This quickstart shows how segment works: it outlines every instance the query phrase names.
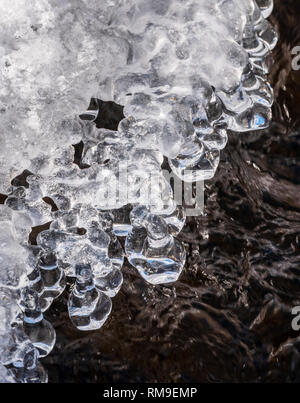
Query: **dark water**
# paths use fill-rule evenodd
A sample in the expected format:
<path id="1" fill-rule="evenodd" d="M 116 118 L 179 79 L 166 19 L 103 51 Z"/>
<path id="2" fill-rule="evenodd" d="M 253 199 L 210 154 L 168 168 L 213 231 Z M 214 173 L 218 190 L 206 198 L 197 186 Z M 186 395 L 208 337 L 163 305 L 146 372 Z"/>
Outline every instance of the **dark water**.
<path id="1" fill-rule="evenodd" d="M 300 260 L 299 256 L 300 214 L 300 71 L 291 71 L 291 49 L 300 43 L 300 2 L 296 0 L 277 0 L 272 20 L 280 34 L 280 41 L 274 53 L 275 63 L 272 70 L 271 79 L 275 91 L 274 120 L 270 130 L 247 134 L 232 134 L 215 178 L 206 185 L 205 217 L 190 218 L 180 237 L 185 243 L 188 255 L 185 272 L 174 286 L 151 286 L 144 283 L 131 267 L 124 267 L 125 283 L 119 294 L 113 301 L 113 312 L 107 324 L 100 331 L 85 333 L 75 331 L 67 317 L 65 303 L 56 302 L 48 315 L 56 328 L 58 340 L 54 352 L 42 362 L 48 370 L 50 382 L 149 382 L 153 381 L 170 382 L 268 382 L 300 382 L 300 333 L 292 330 L 292 307 L 300 304 Z"/>

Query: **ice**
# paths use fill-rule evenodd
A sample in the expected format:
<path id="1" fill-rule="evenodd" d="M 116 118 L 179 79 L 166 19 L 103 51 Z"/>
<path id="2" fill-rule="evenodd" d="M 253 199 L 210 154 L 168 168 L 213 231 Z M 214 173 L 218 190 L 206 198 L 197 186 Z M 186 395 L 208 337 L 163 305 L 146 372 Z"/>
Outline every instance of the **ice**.
<path id="1" fill-rule="evenodd" d="M 26 334 L 22 323 L 20 309 L 16 302 L 20 297 L 18 292 L 5 287 L 0 287 L 0 371 L 0 383 L 9 383 L 16 382 L 27 383 L 35 381 L 39 383 L 47 381 L 47 374 L 41 365 L 36 361 L 38 354 L 36 349 Z M 29 357 L 36 356 L 35 361 L 29 366 Z"/>
<path id="2" fill-rule="evenodd" d="M 42 312 L 45 312 L 51 305 L 54 299 L 58 298 L 62 293 L 66 286 L 66 279 L 64 270 L 60 266 L 55 255 L 50 251 L 41 251 L 33 265 L 33 270 L 28 274 L 29 284 L 30 288 L 36 292 L 39 298 L 39 302 L 40 306 Z"/>
<path id="3" fill-rule="evenodd" d="M 230 131 L 244 132 L 266 128 L 272 117 L 273 92 L 267 81 L 268 66 L 266 60 L 277 41 L 277 34 L 266 19 L 273 10 L 273 0 L 39 0 L 0 0 L 0 106 L 1 121 L 0 150 L 0 192 L 6 201 L 0 207 L 0 317 L 1 321 L 0 338 L 0 379 L 10 381 L 12 373 L 18 382 L 46 382 L 47 376 L 38 360 L 50 352 L 55 342 L 55 330 L 42 316 L 65 289 L 67 276 L 74 285 L 69 297 L 68 308 L 72 322 L 78 329 L 90 330 L 102 327 L 111 311 L 111 300 L 120 290 L 123 280 L 122 268 L 125 254 L 117 237 L 125 237 L 125 250 L 128 260 L 146 281 L 152 284 L 169 283 L 177 280 L 183 270 L 185 259 L 185 248 L 176 238 L 186 222 L 184 208 L 175 204 L 172 186 L 164 176 L 162 167 L 167 165 L 177 177 L 186 182 L 210 180 L 217 170 L 222 149 L 226 146 Z M 32 239 L 38 228 L 42 228 L 33 244 Z M 18 309 L 17 301 L 25 312 Z M 10 366 L 7 373 L 3 365 Z"/>
<path id="4" fill-rule="evenodd" d="M 100 276 L 95 278 L 95 284 L 96 288 L 111 298 L 115 296 L 119 291 L 121 288 L 123 281 L 123 276 L 122 271 L 116 268 L 115 268 L 105 276 L 101 277 Z"/>
<path id="5" fill-rule="evenodd" d="M 0 363 L 0 383 L 14 383 L 15 381 L 12 373 L 4 366 Z"/>
<path id="6" fill-rule="evenodd" d="M 262 14 L 264 18 L 268 18 L 271 14 L 273 10 L 274 5 L 273 0 L 256 0 L 257 4 L 260 8 L 262 12 Z"/>
<path id="7" fill-rule="evenodd" d="M 15 219 L 19 223 L 20 217 L 23 218 L 23 214 L 18 214 L 11 210 L 6 206 L 0 205 L 0 226 L 1 224 L 0 241 L 1 250 L 0 259 L 0 287 L 16 288 L 16 289 L 26 285 L 26 267 L 25 263 L 28 256 L 26 249 L 20 244 L 19 230 L 19 225 L 13 225 Z M 27 217 L 29 221 L 29 226 L 26 227 L 27 221 L 22 223 L 21 232 L 28 237 L 31 227 L 29 218 Z"/>
<path id="8" fill-rule="evenodd" d="M 22 366 L 13 368 L 12 371 L 15 375 L 16 381 L 22 383 L 47 383 L 48 379 L 47 373 L 43 367 L 38 361 L 39 355 L 37 349 L 32 349 L 25 355 Z"/>
<path id="9" fill-rule="evenodd" d="M 69 315 L 74 325 L 80 330 L 86 331 L 100 329 L 110 314 L 112 304 L 110 298 L 103 292 L 97 290 L 94 283 L 92 270 L 90 265 L 84 264 L 80 264 L 76 266 L 76 281 L 75 286 L 69 297 L 68 304 Z"/>
<path id="10" fill-rule="evenodd" d="M 37 7 L 34 1 L 17 0 L 13 7 L 8 0 L 3 0 L 0 5 L 1 17 L 1 42 L 0 53 L 4 68 L 1 72 L 1 91 L 0 96 L 1 110 L 6 136 L 1 136 L 1 148 L 5 157 L 1 162 L 3 182 L 1 190 L 4 194 L 9 185 L 8 181 L 15 172 L 39 166 L 41 172 L 50 173 L 49 164 L 37 163 L 55 157 L 58 150 L 81 140 L 82 133 L 74 128 L 75 116 L 83 112 L 91 96 L 98 96 L 105 100 L 116 100 L 125 105 L 125 115 L 154 122 L 160 126 L 156 138 L 157 146 L 171 158 L 176 157 L 182 137 L 172 115 L 172 99 L 176 99 L 176 104 L 187 96 L 195 94 L 203 101 L 194 83 L 204 82 L 218 90 L 229 92 L 234 91 L 241 82 L 244 69 L 261 47 L 260 54 L 275 46 L 276 36 L 264 18 L 268 17 L 273 7 L 273 1 L 258 0 L 262 15 L 252 0 L 215 0 L 210 2 L 190 0 L 183 2 L 179 0 L 150 2 L 143 0 L 92 2 L 80 0 L 59 2 L 55 0 L 42 0 Z M 164 146 L 169 141 L 174 148 Z M 162 108 L 163 99 L 169 99 Z M 258 44 L 252 53 L 254 42 Z M 249 32 L 249 37 L 245 37 L 245 32 Z"/>
<path id="11" fill-rule="evenodd" d="M 13 339 L 11 333 L 11 324 L 17 316 L 19 312 L 18 306 L 15 300 L 17 298 L 17 294 L 6 288 L 0 286 L 0 351 L 1 363 L 5 364 L 9 355 L 8 352 L 13 343 Z"/>
<path id="12" fill-rule="evenodd" d="M 25 333 L 38 351 L 38 357 L 41 358 L 47 356 L 52 350 L 55 344 L 56 338 L 56 334 L 54 329 L 52 325 L 48 321 L 44 319 L 43 314 L 40 307 L 39 298 L 38 294 L 34 290 L 28 289 L 24 289 L 21 300 L 21 307 L 24 312 L 24 322 L 23 324 Z"/>
<path id="13" fill-rule="evenodd" d="M 157 284 L 173 282 L 177 280 L 183 268 L 185 261 L 185 250 L 182 244 L 170 234 L 168 223 L 163 217 L 149 213 L 144 209 L 138 207 L 131 212 L 131 217 L 133 228 L 126 239 L 125 248 L 129 261 L 139 272 L 142 277 L 151 284 Z"/>

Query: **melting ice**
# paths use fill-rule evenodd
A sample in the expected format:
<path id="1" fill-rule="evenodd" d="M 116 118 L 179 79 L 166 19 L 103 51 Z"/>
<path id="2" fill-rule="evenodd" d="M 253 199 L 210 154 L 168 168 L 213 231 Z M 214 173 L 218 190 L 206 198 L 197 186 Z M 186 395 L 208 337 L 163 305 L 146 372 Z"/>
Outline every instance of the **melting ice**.
<path id="1" fill-rule="evenodd" d="M 0 380 L 8 382 L 47 382 L 47 375 L 38 359 L 50 353 L 55 343 L 55 329 L 43 317 L 44 313 L 65 290 L 67 278 L 73 285 L 67 308 L 73 324 L 82 331 L 99 329 L 105 322 L 111 310 L 111 300 L 120 289 L 123 281 L 122 268 L 125 256 L 147 282 L 157 284 L 176 281 L 184 268 L 185 252 L 183 245 L 175 238 L 185 223 L 184 209 L 173 201 L 173 189 L 163 176 L 162 165 L 167 158 L 171 170 L 180 178 L 188 182 L 206 180 L 213 177 L 218 166 L 221 151 L 226 145 L 229 130 L 241 132 L 265 128 L 271 120 L 272 90 L 267 81 L 268 66 L 267 59 L 277 40 L 275 31 L 266 20 L 273 8 L 272 0 L 137 0 L 14 0 L 0 0 L 0 112 L 1 116 L 0 157 L 0 192 L 5 202 L 0 208 L 1 233 L 0 276 Z M 103 101 L 116 103 L 124 111 L 117 126 L 97 129 L 95 120 L 103 114 Z M 32 229 L 46 224 L 43 228 L 32 242 Z M 74 144 L 81 146 L 80 162 L 76 161 Z M 119 236 L 125 237 L 125 252 L 121 246 Z M 94 107 L 87 108 L 92 98 Z M 117 195 L 111 192 L 118 185 Z"/>

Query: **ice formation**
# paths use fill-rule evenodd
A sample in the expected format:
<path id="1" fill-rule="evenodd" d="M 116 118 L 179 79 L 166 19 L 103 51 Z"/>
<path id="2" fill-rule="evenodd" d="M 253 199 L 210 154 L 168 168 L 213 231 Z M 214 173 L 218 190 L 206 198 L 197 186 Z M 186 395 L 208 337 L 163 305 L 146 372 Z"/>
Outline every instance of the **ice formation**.
<path id="1" fill-rule="evenodd" d="M 171 185 L 163 176 L 162 165 L 165 156 L 173 173 L 186 182 L 211 179 L 218 167 L 220 152 L 226 145 L 228 130 L 241 132 L 262 129 L 270 123 L 273 98 L 272 90 L 267 81 L 267 57 L 276 44 L 276 33 L 266 20 L 273 8 L 273 0 L 65 0 L 0 0 L 0 108 L 2 133 L 0 139 L 0 192 L 5 201 L 0 207 L 1 234 L 0 275 L 0 381 L 47 382 L 47 375 L 38 360 L 51 352 L 55 342 L 55 331 L 42 315 L 66 288 L 66 277 L 75 281 L 69 297 L 68 310 L 73 324 L 80 330 L 100 329 L 111 311 L 112 299 L 121 288 L 123 278 L 121 270 L 125 256 L 147 282 L 156 284 L 176 281 L 184 267 L 185 253 L 183 245 L 175 238 L 185 223 L 185 209 L 175 204 Z M 123 114 L 117 127 L 97 128 L 94 122 L 103 112 L 104 102 L 112 102 L 123 107 Z M 39 233 L 35 243 L 28 240 L 32 229 L 47 223 L 48 227 Z M 74 163 L 74 145 L 80 143 L 82 148 L 81 160 Z M 126 237 L 124 252 L 119 241 L 120 236 Z M 17 179 L 22 172 L 26 182 Z"/>

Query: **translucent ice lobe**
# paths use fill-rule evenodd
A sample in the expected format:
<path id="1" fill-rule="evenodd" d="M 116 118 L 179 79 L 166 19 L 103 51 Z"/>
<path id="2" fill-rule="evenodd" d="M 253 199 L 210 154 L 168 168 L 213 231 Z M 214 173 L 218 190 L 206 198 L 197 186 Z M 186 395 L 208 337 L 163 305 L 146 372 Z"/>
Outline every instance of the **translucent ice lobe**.
<path id="1" fill-rule="evenodd" d="M 23 324 L 25 332 L 28 337 L 32 343 L 38 351 L 38 356 L 42 358 L 48 355 L 52 350 L 55 344 L 56 338 L 56 334 L 54 329 L 52 325 L 48 321 L 44 319 L 43 314 L 40 307 L 39 298 L 38 294 L 34 291 L 29 289 L 24 289 L 22 293 L 22 298 L 20 304 L 24 312 L 24 320 Z"/>
<path id="2" fill-rule="evenodd" d="M 123 276 L 121 270 L 115 268 L 105 276 L 101 277 L 96 277 L 95 280 L 95 285 L 98 289 L 111 298 L 115 296 L 117 294 L 121 287 L 123 282 Z"/>
<path id="3" fill-rule="evenodd" d="M 176 281 L 181 273 L 185 262 L 185 251 L 183 246 L 176 240 L 171 237 L 165 245 L 161 246 L 151 246 L 144 231 L 139 229 L 133 229 L 126 239 L 126 251 L 129 261 L 138 271 L 143 278 L 148 282 L 152 284 L 162 284 Z"/>
<path id="4" fill-rule="evenodd" d="M 45 383 L 48 381 L 48 377 L 46 371 L 38 361 L 39 354 L 37 349 L 33 349 L 25 354 L 22 366 L 20 367 L 13 368 L 12 371 L 14 374 L 17 382 L 24 383 Z"/>
<path id="5" fill-rule="evenodd" d="M 272 0 L 256 0 L 257 4 L 260 8 L 264 17 L 264 18 L 268 18 L 271 14 L 273 10 L 274 5 L 274 1 Z"/>
<path id="6" fill-rule="evenodd" d="M 0 383 L 14 383 L 15 381 L 12 373 L 4 366 L 0 363 Z"/>
<path id="7" fill-rule="evenodd" d="M 42 311 L 46 311 L 54 300 L 60 296 L 64 290 L 66 286 L 66 280 L 64 270 L 60 266 L 55 255 L 50 252 L 46 253 L 42 253 L 39 258 L 36 269 L 40 278 L 42 284 L 39 295 L 40 304 L 44 303 L 44 307 L 40 306 Z M 37 283 L 34 281 L 34 285 Z"/>
<path id="8" fill-rule="evenodd" d="M 173 282 L 177 280 L 181 273 L 185 262 L 185 250 L 182 244 L 171 235 L 178 224 L 168 220 L 168 216 L 174 218 L 175 212 L 161 216 L 152 214 L 147 206 L 135 208 L 131 214 L 131 220 L 133 228 L 126 238 L 125 247 L 127 257 L 131 265 L 135 267 L 143 278 L 148 282 L 152 284 L 160 284 Z"/>
<path id="9" fill-rule="evenodd" d="M 18 228 L 20 227 L 15 228 L 10 220 L 12 220 L 16 213 L 12 212 L 10 216 L 9 212 L 11 211 L 7 206 L 0 205 L 0 224 L 1 228 L 0 239 L 1 248 L 0 261 L 0 287 L 11 287 L 16 289 L 26 285 L 26 267 L 24 263 L 27 260 L 28 254 L 25 248 L 20 245 L 20 243 Z M 26 229 L 25 224 L 22 230 L 22 234 L 26 237 L 30 231 L 30 227 Z"/>
<path id="10" fill-rule="evenodd" d="M 69 315 L 74 325 L 80 330 L 86 331 L 99 329 L 103 325 L 110 313 L 112 304 L 110 298 L 103 292 L 96 289 L 93 279 L 92 269 L 90 265 L 84 265 L 80 264 L 76 266 L 76 282 L 74 288 L 69 297 L 68 304 Z"/>

